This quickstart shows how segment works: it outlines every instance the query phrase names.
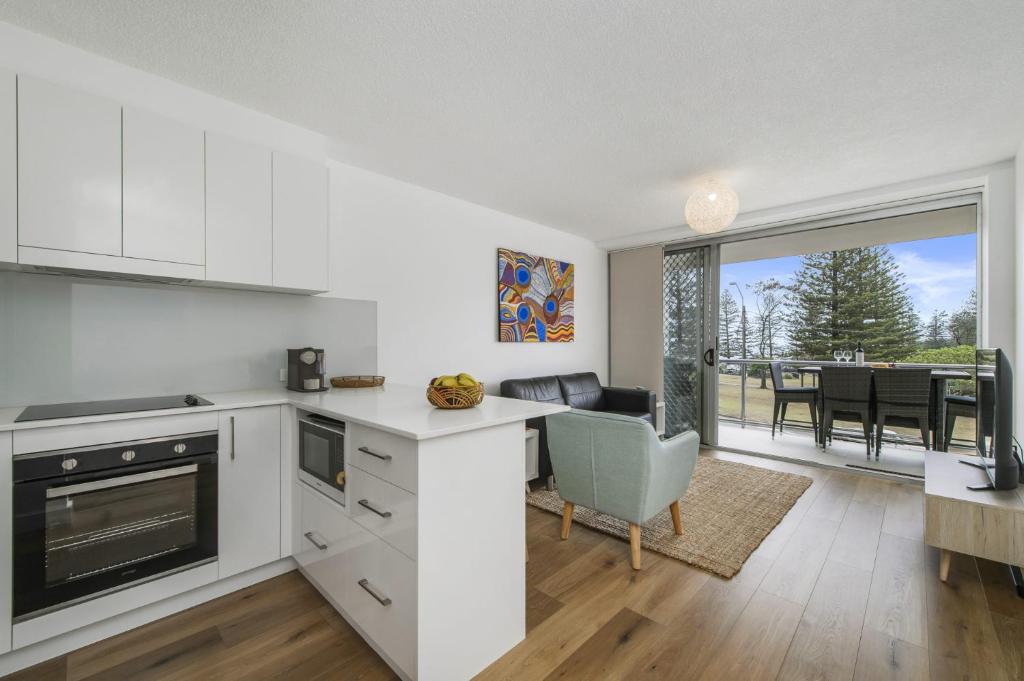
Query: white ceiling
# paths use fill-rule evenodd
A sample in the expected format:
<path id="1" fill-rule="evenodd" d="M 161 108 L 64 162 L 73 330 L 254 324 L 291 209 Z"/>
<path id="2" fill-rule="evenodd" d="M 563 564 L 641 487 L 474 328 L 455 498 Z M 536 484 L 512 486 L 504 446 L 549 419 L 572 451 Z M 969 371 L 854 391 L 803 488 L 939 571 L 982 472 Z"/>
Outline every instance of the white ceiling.
<path id="1" fill-rule="evenodd" d="M 702 176 L 715 175 L 734 184 L 744 212 L 947 172 L 1012 157 L 1024 136 L 1024 3 L 1019 0 L 776 0 L 606 0 L 555 2 L 548 0 L 318 0 L 75 0 L 0 0 L 0 19 L 232 100 L 331 136 L 337 159 L 600 241 L 680 225 L 687 190 Z"/>

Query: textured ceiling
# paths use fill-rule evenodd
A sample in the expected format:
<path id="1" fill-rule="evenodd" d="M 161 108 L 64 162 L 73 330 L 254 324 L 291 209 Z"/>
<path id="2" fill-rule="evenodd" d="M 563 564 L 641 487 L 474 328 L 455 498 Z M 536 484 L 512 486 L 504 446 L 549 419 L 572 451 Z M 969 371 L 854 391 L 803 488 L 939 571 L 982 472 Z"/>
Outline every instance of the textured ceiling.
<path id="1" fill-rule="evenodd" d="M 734 184 L 744 212 L 965 168 L 1011 157 L 1024 137 L 1024 6 L 1020 0 L 796 0 L 775 2 L 647 0 L 553 2 L 549 0 L 314 1 L 132 0 L 0 0 L 0 19 L 294 122 L 332 137 L 336 159 L 598 240 L 680 225 L 687 190 L 701 176 L 716 175 Z"/>

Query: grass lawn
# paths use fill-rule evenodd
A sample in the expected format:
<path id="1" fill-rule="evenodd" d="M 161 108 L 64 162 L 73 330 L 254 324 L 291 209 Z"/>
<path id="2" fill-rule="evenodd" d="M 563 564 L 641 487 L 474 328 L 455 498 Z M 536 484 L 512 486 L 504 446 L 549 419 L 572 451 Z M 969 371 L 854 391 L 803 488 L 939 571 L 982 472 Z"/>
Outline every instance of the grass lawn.
<path id="1" fill-rule="evenodd" d="M 759 422 L 770 426 L 771 422 L 774 402 L 771 380 L 767 378 L 767 389 L 761 389 L 761 378 L 748 377 L 746 393 L 746 417 L 748 422 Z M 719 416 L 740 419 L 740 376 L 725 373 L 719 375 Z M 973 442 L 975 433 L 975 419 L 957 418 L 953 435 L 954 439 Z M 787 411 L 787 421 L 803 422 L 810 425 L 810 415 L 807 405 L 790 404 Z M 886 430 L 892 430 L 901 434 L 914 435 L 915 431 L 911 429 L 886 426 Z M 786 386 L 799 386 L 799 379 L 787 377 Z M 810 387 L 811 381 L 809 376 L 804 383 Z"/>

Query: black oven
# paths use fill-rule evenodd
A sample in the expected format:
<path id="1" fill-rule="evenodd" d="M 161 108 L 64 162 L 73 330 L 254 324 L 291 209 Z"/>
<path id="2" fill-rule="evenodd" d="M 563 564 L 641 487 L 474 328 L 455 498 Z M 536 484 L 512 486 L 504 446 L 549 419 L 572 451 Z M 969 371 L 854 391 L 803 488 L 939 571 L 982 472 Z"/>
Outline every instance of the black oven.
<path id="1" fill-rule="evenodd" d="M 345 465 L 344 448 L 345 426 L 342 422 L 315 414 L 307 414 L 299 417 L 299 479 L 330 497 L 343 506 L 345 503 Z"/>
<path id="2" fill-rule="evenodd" d="M 13 616 L 19 621 L 172 572 L 217 560 L 217 431 L 192 434 L 15 456 L 13 462 Z"/>

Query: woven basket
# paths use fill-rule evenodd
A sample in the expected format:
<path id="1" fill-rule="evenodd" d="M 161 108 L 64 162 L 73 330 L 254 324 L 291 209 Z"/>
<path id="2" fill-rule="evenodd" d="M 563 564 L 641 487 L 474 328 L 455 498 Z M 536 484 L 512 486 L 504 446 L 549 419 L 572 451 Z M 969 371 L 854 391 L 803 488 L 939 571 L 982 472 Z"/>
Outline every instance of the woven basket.
<path id="1" fill-rule="evenodd" d="M 334 388 L 353 388 L 376 387 L 383 385 L 385 380 L 385 376 L 342 376 L 331 378 L 331 383 Z"/>
<path id="2" fill-rule="evenodd" d="M 478 384 L 474 386 L 435 387 L 432 380 L 427 389 L 426 395 L 428 400 L 433 406 L 443 409 L 464 409 L 474 407 L 482 402 L 484 395 L 484 384 Z"/>

